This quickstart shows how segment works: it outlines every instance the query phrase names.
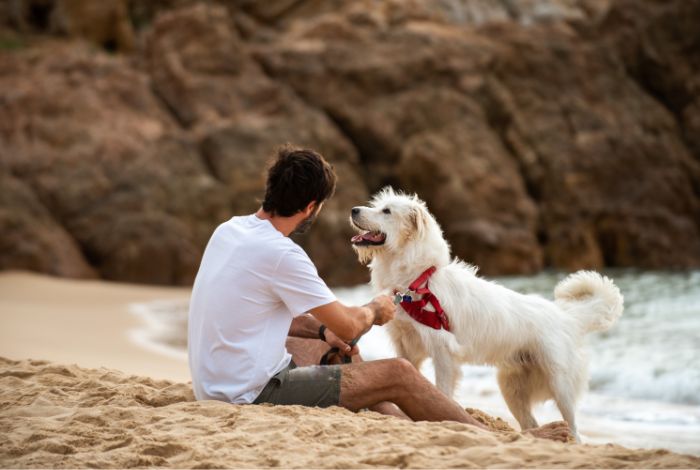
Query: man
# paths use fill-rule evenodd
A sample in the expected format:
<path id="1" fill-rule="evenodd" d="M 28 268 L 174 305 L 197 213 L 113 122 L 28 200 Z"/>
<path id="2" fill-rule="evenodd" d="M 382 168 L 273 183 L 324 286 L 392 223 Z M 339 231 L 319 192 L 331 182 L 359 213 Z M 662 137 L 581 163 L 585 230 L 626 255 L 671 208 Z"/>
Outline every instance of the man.
<path id="1" fill-rule="evenodd" d="M 353 410 L 366 408 L 415 420 L 451 420 L 481 426 L 457 403 L 443 394 L 404 359 L 393 359 L 325 366 L 315 366 L 324 349 L 313 346 L 313 339 L 324 338 L 328 345 L 340 347 L 342 354 L 354 356 L 357 352 L 348 342 L 366 332 L 374 325 L 381 325 L 394 318 L 395 307 L 391 298 L 383 294 L 361 307 L 347 306 L 339 302 L 317 273 L 316 268 L 303 250 L 289 238 L 290 234 L 308 229 L 326 201 L 334 193 L 336 177 L 330 165 L 315 151 L 283 147 L 269 170 L 262 207 L 254 214 L 232 218 L 218 227 L 207 245 L 193 289 L 190 307 L 188 341 L 190 366 L 196 398 L 221 400 L 237 404 L 268 403 L 327 407 L 337 405 Z"/>

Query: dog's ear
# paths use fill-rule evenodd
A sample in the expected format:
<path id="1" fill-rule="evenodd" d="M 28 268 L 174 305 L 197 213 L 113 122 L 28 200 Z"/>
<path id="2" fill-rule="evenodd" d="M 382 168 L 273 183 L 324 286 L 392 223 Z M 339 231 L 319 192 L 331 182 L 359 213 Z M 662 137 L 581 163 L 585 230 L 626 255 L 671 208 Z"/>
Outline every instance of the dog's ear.
<path id="1" fill-rule="evenodd" d="M 412 227 L 412 233 L 415 234 L 415 238 L 421 238 L 428 229 L 428 218 L 429 216 L 425 208 L 421 204 L 411 208 L 409 215 L 409 222 Z"/>

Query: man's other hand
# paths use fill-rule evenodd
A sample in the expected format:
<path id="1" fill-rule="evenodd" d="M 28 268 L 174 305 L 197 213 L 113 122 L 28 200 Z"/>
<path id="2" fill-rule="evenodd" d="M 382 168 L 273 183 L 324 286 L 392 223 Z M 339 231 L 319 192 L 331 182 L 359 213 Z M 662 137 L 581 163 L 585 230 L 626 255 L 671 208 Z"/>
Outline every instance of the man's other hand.
<path id="1" fill-rule="evenodd" d="M 387 295 L 379 295 L 372 300 L 367 306 L 374 312 L 374 325 L 383 325 L 394 319 L 396 307 L 393 301 L 393 298 Z"/>
<path id="2" fill-rule="evenodd" d="M 326 329 L 324 334 L 325 334 L 326 343 L 333 347 L 338 348 L 340 356 L 353 356 L 359 354 L 359 347 L 356 345 L 352 347 L 346 343 L 333 333 L 330 329 Z"/>

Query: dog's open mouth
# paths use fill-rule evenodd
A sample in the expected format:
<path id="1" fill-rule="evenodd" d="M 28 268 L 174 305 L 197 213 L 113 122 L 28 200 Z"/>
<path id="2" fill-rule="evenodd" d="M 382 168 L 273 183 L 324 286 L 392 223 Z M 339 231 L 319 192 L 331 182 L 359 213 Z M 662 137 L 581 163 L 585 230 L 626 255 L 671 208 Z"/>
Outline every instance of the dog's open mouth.
<path id="1" fill-rule="evenodd" d="M 357 246 L 380 245 L 384 244 L 386 237 L 384 233 L 376 231 L 366 231 L 357 235 L 356 235 L 351 238 L 351 243 Z"/>

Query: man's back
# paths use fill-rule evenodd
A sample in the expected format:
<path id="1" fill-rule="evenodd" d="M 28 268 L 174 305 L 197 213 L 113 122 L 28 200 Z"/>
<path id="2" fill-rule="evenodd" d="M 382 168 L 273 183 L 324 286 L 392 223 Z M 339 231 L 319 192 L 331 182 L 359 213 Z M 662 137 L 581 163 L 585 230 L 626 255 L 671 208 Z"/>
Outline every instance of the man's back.
<path id="1" fill-rule="evenodd" d="M 285 349 L 285 340 L 293 317 L 336 299 L 319 278 L 313 265 L 301 248 L 274 228 L 268 220 L 263 220 L 254 215 L 233 218 L 218 227 L 207 245 L 193 289 L 190 307 L 188 334 L 189 361 L 196 399 L 215 399 L 238 403 L 252 403 L 271 377 L 289 364 L 291 357 Z"/>

